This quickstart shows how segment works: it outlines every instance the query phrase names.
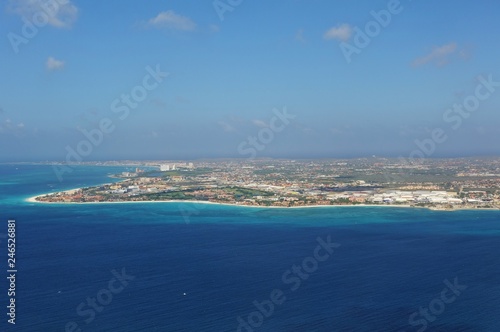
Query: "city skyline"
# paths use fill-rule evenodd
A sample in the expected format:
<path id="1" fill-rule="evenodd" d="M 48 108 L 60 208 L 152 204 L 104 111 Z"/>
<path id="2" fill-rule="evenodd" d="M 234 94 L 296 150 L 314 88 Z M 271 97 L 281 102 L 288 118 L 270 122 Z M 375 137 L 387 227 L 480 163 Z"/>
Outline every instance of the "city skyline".
<path id="1" fill-rule="evenodd" d="M 499 5 L 493 1 L 484 1 L 481 6 L 471 1 L 450 4 L 427 1 L 360 1 L 356 3 L 319 1 L 292 1 L 288 3 L 260 3 L 240 1 L 176 1 L 140 4 L 131 1 L 98 3 L 78 1 L 41 1 L 9 0 L 0 7 L 3 55 L 0 106 L 0 162 L 49 160 L 65 161 L 70 153 L 73 161 L 136 159 L 257 158 L 339 158 L 373 156 L 421 158 L 500 155 L 499 141 L 500 73 L 498 67 L 500 50 L 496 45 L 495 33 L 500 27 L 495 15 Z"/>

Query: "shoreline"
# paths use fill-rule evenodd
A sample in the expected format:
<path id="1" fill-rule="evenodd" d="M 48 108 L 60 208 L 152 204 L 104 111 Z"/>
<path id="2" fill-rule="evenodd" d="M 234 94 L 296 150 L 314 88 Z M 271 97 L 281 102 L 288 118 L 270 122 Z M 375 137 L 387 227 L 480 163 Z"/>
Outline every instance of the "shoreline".
<path id="1" fill-rule="evenodd" d="M 316 205 L 294 206 L 284 207 L 286 206 L 267 206 L 249 205 L 214 202 L 208 201 L 186 200 L 166 200 L 144 201 L 120 201 L 98 202 L 49 202 L 37 201 L 36 198 L 51 194 L 50 193 L 33 196 L 25 199 L 24 202 L 44 204 L 92 204 L 137 204 L 144 203 L 142 204 L 159 203 L 181 203 L 200 204 L 215 205 L 237 207 L 257 208 L 264 209 L 290 209 L 313 208 L 325 208 L 370 207 L 402 208 L 425 209 L 435 211 L 453 212 L 456 211 L 500 211 L 500 208 L 460 208 L 448 209 L 419 206 L 414 206 L 407 204 L 398 205 L 390 204 L 381 205 L 375 204 L 356 204 L 334 205 Z M 66 190 L 60 192 L 68 192 L 76 190 L 81 188 Z"/>

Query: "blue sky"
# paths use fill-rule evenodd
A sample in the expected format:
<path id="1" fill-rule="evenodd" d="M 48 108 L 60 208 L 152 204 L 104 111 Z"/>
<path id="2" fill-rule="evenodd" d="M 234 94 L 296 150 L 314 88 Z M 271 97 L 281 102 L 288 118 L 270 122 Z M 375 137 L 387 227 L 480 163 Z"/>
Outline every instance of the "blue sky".
<path id="1" fill-rule="evenodd" d="M 445 113 L 455 105 L 472 99 L 483 79 L 500 82 L 500 50 L 498 42 L 500 3 L 494 0 L 478 2 L 396 1 L 299 0 L 281 1 L 194 0 L 148 1 L 69 1 L 10 0 L 0 2 L 1 57 L 0 68 L 0 161 L 64 160 L 70 150 L 76 151 L 81 142 L 90 139 L 81 132 L 99 130 L 102 119 L 110 119 L 113 130 L 90 142 L 90 151 L 79 154 L 82 160 L 123 159 L 187 159 L 209 157 L 249 157 L 250 137 L 265 138 L 254 151 L 258 157 L 306 157 L 408 156 L 417 149 L 427 157 L 482 155 L 500 155 L 500 87 L 494 87 L 478 105 L 458 122 L 456 113 Z M 110 105 L 124 94 L 139 91 L 148 72 L 147 67 L 169 73 L 153 87 L 124 120 Z M 295 116 L 278 132 L 270 125 L 278 111 Z M 437 127 L 448 139 L 428 143 Z M 360 32 L 367 35 L 369 45 L 359 44 Z M 373 10 L 386 20 L 383 25 L 375 20 Z M 39 21 L 35 32 L 28 30 L 34 19 Z M 345 48 L 358 50 L 346 58 Z"/>

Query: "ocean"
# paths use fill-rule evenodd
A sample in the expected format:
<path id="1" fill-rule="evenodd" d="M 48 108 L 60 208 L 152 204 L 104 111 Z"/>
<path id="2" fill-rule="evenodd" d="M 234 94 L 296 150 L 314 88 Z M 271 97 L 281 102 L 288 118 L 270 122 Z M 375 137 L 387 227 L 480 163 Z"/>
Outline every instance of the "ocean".
<path id="1" fill-rule="evenodd" d="M 180 203 L 84 204 L 51 204 L 29 203 L 24 199 L 38 194 L 117 181 L 107 176 L 126 170 L 124 167 L 99 167 L 77 166 L 59 182 L 50 165 L 0 165 L 0 297 L 3 310 L 0 331 L 295 331 L 396 331 L 448 331 L 459 332 L 500 331 L 500 211 L 431 211 L 424 209 L 376 207 L 334 207 L 291 209 L 272 209 Z M 16 240 L 15 325 L 8 323 L 9 287 L 7 268 L 7 219 L 16 219 Z"/>

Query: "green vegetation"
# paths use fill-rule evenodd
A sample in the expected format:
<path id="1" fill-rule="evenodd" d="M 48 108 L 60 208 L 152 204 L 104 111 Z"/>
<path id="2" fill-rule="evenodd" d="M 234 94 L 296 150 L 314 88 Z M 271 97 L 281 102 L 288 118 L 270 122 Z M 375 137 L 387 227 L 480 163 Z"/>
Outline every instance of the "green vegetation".
<path id="1" fill-rule="evenodd" d="M 253 189 L 244 188 L 240 187 L 228 187 L 222 189 L 229 194 L 233 194 L 235 197 L 250 198 L 256 196 L 273 196 L 273 193 L 265 191 Z"/>
<path id="2" fill-rule="evenodd" d="M 149 200 L 186 200 L 193 199 L 193 196 L 187 195 L 186 196 L 186 191 L 170 191 L 172 192 L 153 193 L 149 194 L 145 194 L 136 196 L 137 197 L 146 197 L 148 201 Z"/>
<path id="3" fill-rule="evenodd" d="M 351 203 L 349 199 L 347 198 L 338 198 L 333 201 L 333 202 L 337 204 L 346 204 Z"/>

